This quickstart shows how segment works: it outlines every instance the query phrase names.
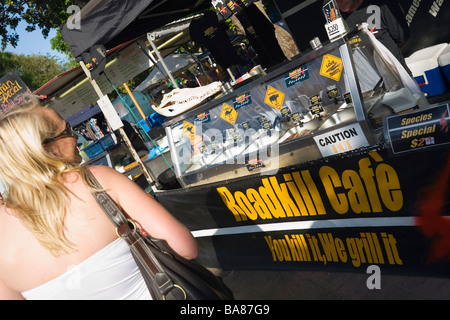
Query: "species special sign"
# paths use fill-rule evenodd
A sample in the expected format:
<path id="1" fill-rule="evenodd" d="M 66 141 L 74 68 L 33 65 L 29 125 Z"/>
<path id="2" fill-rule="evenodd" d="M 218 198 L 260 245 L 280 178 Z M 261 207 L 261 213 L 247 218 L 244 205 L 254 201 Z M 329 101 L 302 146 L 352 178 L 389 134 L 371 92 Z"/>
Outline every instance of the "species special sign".
<path id="1" fill-rule="evenodd" d="M 441 104 L 436 107 L 402 115 L 393 115 L 388 117 L 385 135 L 391 142 L 391 147 L 394 154 L 417 150 L 429 147 L 450 145 L 450 113 L 448 104 Z"/>

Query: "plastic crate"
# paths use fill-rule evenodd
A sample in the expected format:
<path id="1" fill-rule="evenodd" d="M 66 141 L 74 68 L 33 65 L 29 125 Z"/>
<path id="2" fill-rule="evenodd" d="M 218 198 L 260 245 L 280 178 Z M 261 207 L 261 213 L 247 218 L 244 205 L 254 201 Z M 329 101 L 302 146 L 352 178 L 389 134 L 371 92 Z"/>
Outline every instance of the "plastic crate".
<path id="1" fill-rule="evenodd" d="M 96 141 L 80 151 L 84 151 L 87 156 L 91 159 L 102 153 L 104 150 L 99 142 L 101 141 L 99 140 L 97 141 Z"/>
<path id="2" fill-rule="evenodd" d="M 105 151 L 109 149 L 110 148 L 115 145 L 115 141 L 113 137 L 112 138 L 112 134 L 109 134 L 105 136 L 98 141 L 103 149 Z"/>

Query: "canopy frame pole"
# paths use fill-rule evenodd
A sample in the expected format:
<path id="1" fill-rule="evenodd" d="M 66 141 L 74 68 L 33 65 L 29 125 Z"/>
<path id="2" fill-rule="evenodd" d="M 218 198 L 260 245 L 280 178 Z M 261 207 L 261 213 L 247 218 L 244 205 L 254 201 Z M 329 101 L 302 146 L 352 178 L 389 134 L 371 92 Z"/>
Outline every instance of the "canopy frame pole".
<path id="1" fill-rule="evenodd" d="M 150 186 L 154 187 L 155 182 L 152 178 L 147 168 L 142 161 L 130 141 L 123 128 L 124 127 L 119 127 L 119 132 L 126 145 L 130 151 L 133 158 L 137 162 L 143 173 Z M 91 85 L 97 94 L 100 100 L 104 95 L 100 88 L 95 80 L 91 78 L 91 74 L 85 65 L 83 61 L 78 62 L 85 73 Z"/>
<path id="2" fill-rule="evenodd" d="M 174 86 L 174 88 L 179 89 L 178 83 L 175 80 L 172 74 L 167 66 L 164 61 L 164 60 L 154 42 L 150 33 L 148 33 L 147 36 L 149 42 L 158 58 L 167 74 L 172 82 Z"/>
<path id="3" fill-rule="evenodd" d="M 136 107 L 144 120 L 150 129 L 152 129 L 152 127 L 149 122 L 142 109 L 137 101 L 134 96 L 127 83 L 122 83 L 133 102 Z"/>

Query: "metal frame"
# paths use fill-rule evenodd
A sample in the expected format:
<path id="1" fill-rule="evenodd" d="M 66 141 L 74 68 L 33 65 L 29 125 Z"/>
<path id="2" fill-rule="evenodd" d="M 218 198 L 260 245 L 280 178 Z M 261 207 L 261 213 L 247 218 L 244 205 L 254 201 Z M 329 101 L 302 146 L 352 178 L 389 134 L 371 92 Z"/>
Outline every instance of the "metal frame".
<path id="1" fill-rule="evenodd" d="M 227 101 L 233 96 L 237 96 L 244 93 L 254 87 L 263 85 L 273 79 L 290 70 L 320 57 L 336 49 L 339 49 L 349 87 L 349 91 L 352 97 L 355 115 L 355 119 L 342 125 L 343 126 L 356 122 L 360 124 L 370 144 L 374 144 L 375 141 L 371 132 L 364 109 L 364 102 L 356 74 L 350 46 L 347 41 L 357 33 L 357 30 L 348 34 L 345 38 L 341 38 L 320 47 L 318 49 L 307 52 L 302 56 L 283 64 L 274 67 L 271 72 L 248 83 L 242 86 L 230 93 L 220 96 L 213 100 L 204 103 L 188 111 L 173 118 L 166 120 L 163 125 L 167 135 L 170 149 L 175 150 L 175 145 L 172 139 L 172 125 L 210 109 Z M 233 171 L 236 176 L 246 166 L 240 165 L 227 165 L 226 171 L 222 166 L 208 167 L 203 168 L 198 171 L 186 174 L 182 174 L 178 157 L 175 151 L 172 154 L 172 161 L 174 165 L 177 179 L 183 187 L 195 185 L 192 181 L 198 174 L 206 181 L 231 173 L 227 176 L 227 180 Z M 280 157 L 283 156 L 280 163 L 288 161 L 302 162 L 312 160 L 318 156 L 313 147 L 315 145 L 312 136 L 311 136 L 280 144 Z M 324 129 L 323 132 L 339 128 L 341 125 L 338 124 L 332 128 Z"/>

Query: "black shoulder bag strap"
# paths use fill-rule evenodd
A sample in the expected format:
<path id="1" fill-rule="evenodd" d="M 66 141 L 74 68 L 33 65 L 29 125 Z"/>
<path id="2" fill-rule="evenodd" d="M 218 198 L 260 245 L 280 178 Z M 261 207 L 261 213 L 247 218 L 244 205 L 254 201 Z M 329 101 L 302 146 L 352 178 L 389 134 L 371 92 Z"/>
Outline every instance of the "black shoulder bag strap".
<path id="1" fill-rule="evenodd" d="M 92 193 L 97 202 L 115 226 L 117 235 L 121 238 L 125 240 L 130 247 L 131 252 L 137 263 L 150 291 L 155 298 L 162 297 L 162 299 L 169 296 L 169 292 L 174 289 L 174 284 L 147 245 L 141 234 L 137 229 L 135 223 L 131 219 L 127 219 L 121 210 L 105 191 Z M 89 178 L 98 189 L 104 189 L 103 188 L 88 168 L 87 173 Z M 148 281 L 152 281 L 157 286 L 159 293 L 153 293 L 149 286 Z"/>

